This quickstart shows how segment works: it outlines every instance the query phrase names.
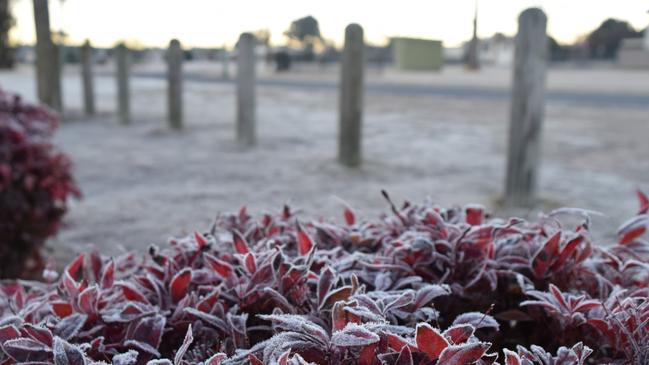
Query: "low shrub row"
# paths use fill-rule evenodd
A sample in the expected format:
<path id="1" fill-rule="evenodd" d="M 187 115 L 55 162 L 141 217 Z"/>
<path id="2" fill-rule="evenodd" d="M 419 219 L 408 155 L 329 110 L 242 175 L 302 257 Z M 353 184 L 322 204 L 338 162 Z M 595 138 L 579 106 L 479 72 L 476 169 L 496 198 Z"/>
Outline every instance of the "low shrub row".
<path id="1" fill-rule="evenodd" d="M 649 364 L 649 244 L 643 238 L 649 224 L 649 200 L 640 192 L 640 212 L 617 231 L 618 241 L 606 246 L 592 241 L 588 213 L 580 210 L 557 210 L 534 221 L 491 219 L 479 205 L 446 209 L 428 202 L 418 205 L 404 204 L 400 209 L 390 202 L 391 213 L 374 220 L 360 220 L 351 208 L 344 209 L 345 224 L 300 220 L 288 206 L 278 213 L 253 217 L 243 208 L 236 214 L 220 216 L 209 231 L 174 240 L 164 249 L 152 246 L 145 256 L 130 254 L 108 259 L 95 252 L 80 255 L 60 275 L 47 271 L 43 282 L 3 282 L 0 309 L 1 364 L 21 362 L 36 364 L 221 364 L 354 364 L 373 365 L 458 364 L 557 365 L 601 363 Z M 575 227 L 565 226 L 564 214 L 578 217 L 583 222 Z"/>

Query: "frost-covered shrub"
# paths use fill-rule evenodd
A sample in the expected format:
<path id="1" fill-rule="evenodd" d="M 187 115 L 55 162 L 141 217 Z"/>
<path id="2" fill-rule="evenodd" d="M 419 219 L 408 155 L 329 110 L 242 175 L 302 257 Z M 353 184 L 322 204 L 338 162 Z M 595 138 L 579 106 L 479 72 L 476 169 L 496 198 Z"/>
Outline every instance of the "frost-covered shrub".
<path id="1" fill-rule="evenodd" d="M 392 207 L 392 213 L 377 220 L 360 220 L 350 208 L 344 209 L 345 224 L 300 221 L 287 206 L 277 215 L 250 216 L 244 207 L 238 214 L 219 217 L 210 231 L 171 241 L 168 248 L 151 247 L 145 258 L 134 254 L 108 259 L 95 252 L 81 255 L 66 268 L 57 281 L 51 271 L 45 275 L 51 282 L 7 282 L 1 285 L 0 323 L 1 363 L 26 362 L 74 364 L 111 362 L 115 364 L 356 364 L 373 365 L 458 364 L 557 365 L 601 363 L 646 364 L 649 359 L 648 243 L 642 238 L 649 224 L 647 198 L 640 193 L 641 207 L 639 214 L 620 228 L 618 242 L 606 247 L 591 243 L 588 217 L 581 211 L 556 211 L 535 221 L 490 219 L 478 206 L 446 209 L 430 203 Z M 583 215 L 584 222 L 573 229 L 562 226 L 557 216 L 567 213 Z"/>
<path id="2" fill-rule="evenodd" d="M 52 146 L 50 138 L 58 125 L 58 117 L 44 107 L 35 106 L 22 102 L 19 97 L 3 92 L 0 88 L 0 278 L 15 277 L 28 277 L 33 273 L 41 274 L 42 268 L 40 249 L 47 238 L 57 231 L 61 218 L 66 210 L 66 202 L 69 196 L 79 194 L 71 176 L 70 163 L 67 157 Z"/>

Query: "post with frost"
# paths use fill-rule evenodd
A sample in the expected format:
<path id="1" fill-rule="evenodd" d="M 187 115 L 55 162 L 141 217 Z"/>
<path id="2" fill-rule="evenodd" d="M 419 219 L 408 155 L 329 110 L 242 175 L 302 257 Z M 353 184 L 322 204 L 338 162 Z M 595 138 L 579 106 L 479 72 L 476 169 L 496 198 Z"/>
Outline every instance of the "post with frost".
<path id="1" fill-rule="evenodd" d="M 124 43 L 120 43 L 115 49 L 116 62 L 117 68 L 117 83 L 118 105 L 118 109 L 120 121 L 123 124 L 130 124 L 131 120 L 130 109 L 130 105 L 129 64 L 129 51 Z"/>
<path id="2" fill-rule="evenodd" d="M 345 41 L 342 62 L 342 68 L 340 84 L 339 125 L 339 146 L 338 157 L 341 164 L 351 167 L 360 166 L 362 157 L 361 144 L 361 135 L 363 100 L 364 64 L 364 49 L 363 28 L 357 24 L 349 24 L 345 31 Z"/>
<path id="3" fill-rule="evenodd" d="M 53 42 L 51 36 L 48 2 L 47 0 L 33 0 L 34 14 L 36 33 L 36 63 L 37 85 L 38 98 L 43 103 L 60 112 L 63 108 L 62 101 L 59 58 L 57 46 Z"/>
<path id="4" fill-rule="evenodd" d="M 86 40 L 82 47 L 81 53 L 82 80 L 84 108 L 86 115 L 91 116 L 95 114 L 95 97 L 94 92 L 93 69 L 93 50 L 89 40 Z"/>
<path id="5" fill-rule="evenodd" d="M 515 48 L 511 112 L 505 196 L 505 204 L 509 206 L 529 206 L 535 203 L 541 148 L 541 136 L 544 114 L 546 69 L 547 57 L 547 41 L 546 30 L 547 18 L 543 11 L 537 8 L 531 8 L 522 12 L 519 18 L 519 28 L 515 41 Z"/>
<path id="6" fill-rule="evenodd" d="M 182 105 L 183 98 L 182 85 L 182 71 L 183 51 L 180 42 L 175 39 L 170 42 L 167 54 L 168 70 L 168 117 L 170 128 L 179 130 L 182 129 L 183 120 Z"/>
<path id="7" fill-rule="evenodd" d="M 255 37 L 250 33 L 243 33 L 240 37 L 238 42 L 237 69 L 237 137 L 240 144 L 247 147 L 253 146 L 256 142 L 255 119 L 256 119 L 255 92 L 255 67 L 256 59 L 254 50 L 255 46 Z"/>

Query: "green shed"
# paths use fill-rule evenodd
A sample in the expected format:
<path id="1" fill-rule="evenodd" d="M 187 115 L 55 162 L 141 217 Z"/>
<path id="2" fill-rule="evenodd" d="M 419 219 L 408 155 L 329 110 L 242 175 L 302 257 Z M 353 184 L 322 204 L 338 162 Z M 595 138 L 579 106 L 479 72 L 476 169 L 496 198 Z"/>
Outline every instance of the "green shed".
<path id="1" fill-rule="evenodd" d="M 436 40 L 420 39 L 412 38 L 396 37 L 392 38 L 393 54 L 396 68 L 400 70 L 441 70 L 443 63 L 443 55 L 442 42 Z"/>

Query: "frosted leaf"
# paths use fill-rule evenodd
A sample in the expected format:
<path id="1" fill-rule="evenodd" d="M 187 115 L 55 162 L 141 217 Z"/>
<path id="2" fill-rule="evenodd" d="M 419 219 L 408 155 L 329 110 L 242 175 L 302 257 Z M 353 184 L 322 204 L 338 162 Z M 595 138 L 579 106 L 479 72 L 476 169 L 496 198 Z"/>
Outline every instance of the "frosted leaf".
<path id="1" fill-rule="evenodd" d="M 124 345 L 129 346 L 135 347 L 139 350 L 146 352 L 157 357 L 161 356 L 157 349 L 151 346 L 150 344 L 135 340 L 128 340 L 124 342 Z"/>
<path id="2" fill-rule="evenodd" d="M 316 338 L 324 343 L 328 342 L 329 337 L 327 332 L 323 328 L 301 316 L 297 315 L 279 314 L 274 315 L 259 315 L 259 318 L 273 322 L 273 325 L 284 330 L 307 334 Z"/>
<path id="3" fill-rule="evenodd" d="M 154 360 L 151 360 L 146 363 L 146 365 L 173 365 L 173 364 L 170 360 L 166 359 L 158 359 Z"/>
<path id="4" fill-rule="evenodd" d="M 7 341 L 2 344 L 3 350 L 12 357 L 16 359 L 22 354 L 27 354 L 35 352 L 49 352 L 52 350 L 50 348 L 39 342 L 28 338 L 19 338 Z"/>
<path id="5" fill-rule="evenodd" d="M 66 317 L 59 321 L 53 330 L 54 334 L 66 340 L 68 340 L 74 337 L 84 325 L 88 315 L 77 313 L 71 315 Z"/>
<path id="6" fill-rule="evenodd" d="M 437 365 L 443 365 L 468 364 L 474 363 L 482 357 L 492 344 L 489 343 L 475 342 L 477 343 L 472 343 L 455 346 L 448 346 L 441 354 Z"/>
<path id="7" fill-rule="evenodd" d="M 346 347 L 365 346 L 379 341 L 380 340 L 379 336 L 360 325 L 348 323 L 343 330 L 335 332 L 332 336 L 331 343 L 334 345 L 342 347 Z"/>
<path id="8" fill-rule="evenodd" d="M 188 329 L 182 344 L 181 346 L 176 353 L 174 359 L 174 364 L 178 365 L 182 362 L 181 361 L 187 350 L 194 340 L 191 323 L 188 327 Z"/>
<path id="9" fill-rule="evenodd" d="M 54 340 L 53 352 L 54 362 L 55 365 L 86 365 L 85 354 L 76 346 L 70 344 L 63 339 L 59 337 L 55 337 Z"/>
<path id="10" fill-rule="evenodd" d="M 137 363 L 138 353 L 138 352 L 134 350 L 130 350 L 127 352 L 115 355 L 112 359 L 113 365 L 133 365 Z"/>
<path id="11" fill-rule="evenodd" d="M 499 329 L 499 324 L 492 316 L 478 312 L 468 312 L 460 315 L 455 318 L 453 325 L 464 324 L 470 324 L 477 329 L 484 328 L 493 328 L 497 330 Z"/>

